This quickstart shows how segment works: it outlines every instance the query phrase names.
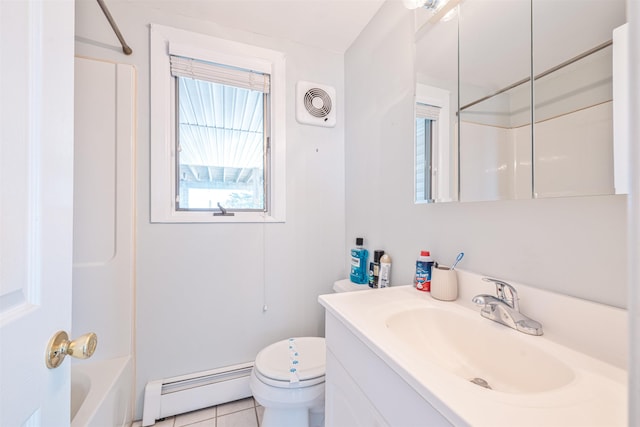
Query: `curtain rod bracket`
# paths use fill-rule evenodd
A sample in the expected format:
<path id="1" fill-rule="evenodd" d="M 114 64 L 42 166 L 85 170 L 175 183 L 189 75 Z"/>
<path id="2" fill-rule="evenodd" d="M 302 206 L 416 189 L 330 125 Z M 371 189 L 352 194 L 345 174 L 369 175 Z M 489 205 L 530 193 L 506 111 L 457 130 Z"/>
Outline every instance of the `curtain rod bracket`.
<path id="1" fill-rule="evenodd" d="M 132 50 L 127 44 L 112 16 L 103 0 L 97 0 L 97 1 L 105 16 L 112 28 L 122 47 L 122 49 L 125 55 L 132 55 Z"/>

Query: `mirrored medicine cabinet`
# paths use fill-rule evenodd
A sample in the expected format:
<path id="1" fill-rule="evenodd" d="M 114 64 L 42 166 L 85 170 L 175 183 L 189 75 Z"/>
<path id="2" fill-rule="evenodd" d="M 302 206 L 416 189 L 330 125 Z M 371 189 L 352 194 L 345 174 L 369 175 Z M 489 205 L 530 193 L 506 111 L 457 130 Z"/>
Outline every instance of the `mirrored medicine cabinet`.
<path id="1" fill-rule="evenodd" d="M 625 0 L 609 0 L 604 3 L 588 0 L 451 0 L 448 9 L 433 14 L 423 9 L 416 9 L 416 19 L 415 202 L 482 201 L 617 194 L 623 192 L 614 180 L 613 67 L 612 31 L 625 23 Z"/>

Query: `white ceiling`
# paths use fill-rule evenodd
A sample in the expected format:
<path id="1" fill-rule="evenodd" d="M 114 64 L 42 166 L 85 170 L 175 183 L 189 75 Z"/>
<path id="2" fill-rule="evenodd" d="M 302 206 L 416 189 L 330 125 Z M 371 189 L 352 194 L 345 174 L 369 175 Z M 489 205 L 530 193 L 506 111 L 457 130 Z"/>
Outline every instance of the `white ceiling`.
<path id="1" fill-rule="evenodd" d="M 172 13 L 214 22 L 220 25 L 272 37 L 294 41 L 305 45 L 322 48 L 342 53 L 346 51 L 382 5 L 385 0 L 153 0 L 154 7 Z"/>

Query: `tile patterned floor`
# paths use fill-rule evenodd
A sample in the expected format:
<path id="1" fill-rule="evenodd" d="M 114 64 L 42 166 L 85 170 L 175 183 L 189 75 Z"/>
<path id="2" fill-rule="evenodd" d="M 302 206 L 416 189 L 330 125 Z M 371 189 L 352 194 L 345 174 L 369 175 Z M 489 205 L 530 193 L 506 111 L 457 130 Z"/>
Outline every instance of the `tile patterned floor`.
<path id="1" fill-rule="evenodd" d="M 196 411 L 165 418 L 161 421 L 157 421 L 154 427 L 182 427 L 186 426 L 195 427 L 260 427 L 264 410 L 262 406 L 256 404 L 253 398 L 248 398 Z M 142 422 L 138 421 L 132 424 L 132 427 L 140 427 Z"/>

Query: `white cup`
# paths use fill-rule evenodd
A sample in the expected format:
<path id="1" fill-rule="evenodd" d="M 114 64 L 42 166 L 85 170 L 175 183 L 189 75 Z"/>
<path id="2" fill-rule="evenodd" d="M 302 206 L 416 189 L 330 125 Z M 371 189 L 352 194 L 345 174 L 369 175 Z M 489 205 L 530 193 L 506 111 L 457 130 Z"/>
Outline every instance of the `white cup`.
<path id="1" fill-rule="evenodd" d="M 440 266 L 432 268 L 431 287 L 431 296 L 436 299 L 446 301 L 453 301 L 457 299 L 458 295 L 458 290 L 457 273 L 449 267 L 443 266 Z"/>

